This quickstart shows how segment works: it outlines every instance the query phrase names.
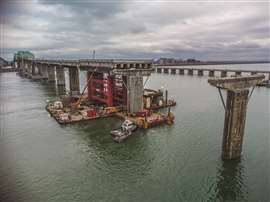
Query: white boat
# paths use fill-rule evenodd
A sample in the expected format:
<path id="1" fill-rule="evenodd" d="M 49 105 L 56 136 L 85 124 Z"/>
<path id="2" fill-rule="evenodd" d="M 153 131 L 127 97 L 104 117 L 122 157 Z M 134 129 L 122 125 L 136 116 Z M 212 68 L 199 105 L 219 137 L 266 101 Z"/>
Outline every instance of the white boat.
<path id="1" fill-rule="evenodd" d="M 111 131 L 111 135 L 113 136 L 113 140 L 119 143 L 121 142 L 129 136 L 133 134 L 131 133 L 137 129 L 137 125 L 129 120 L 126 120 L 122 123 L 121 128 L 117 129 Z"/>

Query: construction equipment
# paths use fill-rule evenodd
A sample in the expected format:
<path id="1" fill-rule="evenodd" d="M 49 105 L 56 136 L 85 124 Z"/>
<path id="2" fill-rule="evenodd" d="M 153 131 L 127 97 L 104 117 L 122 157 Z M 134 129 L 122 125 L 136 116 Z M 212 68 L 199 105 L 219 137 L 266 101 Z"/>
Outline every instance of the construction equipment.
<path id="1" fill-rule="evenodd" d="M 115 107 L 107 107 L 103 109 L 107 112 L 105 113 L 114 113 L 118 112 L 118 109 Z"/>
<path id="2" fill-rule="evenodd" d="M 79 101 L 75 101 L 77 102 L 71 104 L 71 107 L 74 108 L 79 108 L 82 101 L 83 96 L 85 91 L 87 88 L 87 87 L 91 80 L 95 71 L 98 69 L 96 67 L 95 69 L 90 76 L 86 83 L 86 85 L 85 85 L 83 90 L 78 100 Z"/>

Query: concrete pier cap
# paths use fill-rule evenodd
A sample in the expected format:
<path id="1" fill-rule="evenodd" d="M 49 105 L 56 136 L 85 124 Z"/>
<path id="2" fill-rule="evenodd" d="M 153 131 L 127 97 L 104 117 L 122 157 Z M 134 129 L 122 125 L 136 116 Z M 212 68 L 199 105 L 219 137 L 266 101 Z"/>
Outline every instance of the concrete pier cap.
<path id="1" fill-rule="evenodd" d="M 222 151 L 222 160 L 228 160 L 237 159 L 241 157 L 245 125 L 247 106 L 250 97 L 253 91 L 253 89 L 249 95 L 249 88 L 254 87 L 259 83 L 262 82 L 265 77 L 264 75 L 249 75 L 251 76 L 237 77 L 229 77 L 208 79 L 209 84 L 219 89 L 220 96 L 225 110 L 225 114 L 223 134 Z M 223 89 L 227 91 L 227 95 L 226 106 L 220 89 Z"/>

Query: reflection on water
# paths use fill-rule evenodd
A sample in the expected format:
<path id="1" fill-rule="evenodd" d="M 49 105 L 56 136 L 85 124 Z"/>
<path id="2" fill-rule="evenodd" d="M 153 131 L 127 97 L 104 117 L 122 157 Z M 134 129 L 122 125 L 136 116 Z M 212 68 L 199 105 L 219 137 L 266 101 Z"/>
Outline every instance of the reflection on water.
<path id="1" fill-rule="evenodd" d="M 269 136 L 269 116 L 267 111 L 269 90 L 264 88 L 256 88 L 249 104 L 245 134 L 243 160 L 239 161 L 223 162 L 220 158 L 224 112 L 216 90 L 207 84 L 207 77 L 186 76 L 153 74 L 147 83 L 147 87 L 156 89 L 162 86 L 169 90 L 169 95 L 174 97 L 178 102 L 176 107 L 172 108 L 176 118 L 174 125 L 158 127 L 147 130 L 139 130 L 122 144 L 117 144 L 113 142 L 109 132 L 120 125 L 121 121 L 115 118 L 102 119 L 61 126 L 50 117 L 45 109 L 46 100 L 53 100 L 57 96 L 65 93 L 64 88 L 53 83 L 32 81 L 18 76 L 14 73 L 0 74 L 0 201 L 35 201 L 51 201 L 55 202 L 74 201 L 192 201 L 269 201 L 267 178 L 261 177 L 269 175 L 269 167 L 265 160 L 269 150 L 268 144 Z M 85 80 L 85 76 L 81 73 L 81 83 Z"/>
<path id="2" fill-rule="evenodd" d="M 216 195 L 210 197 L 209 201 L 222 201 L 220 202 L 227 201 L 247 201 L 247 188 L 245 182 L 245 172 L 244 167 L 241 162 L 241 160 L 234 160 L 232 161 L 223 161 L 221 166 L 217 172 L 217 178 L 214 195 L 215 194 Z"/>

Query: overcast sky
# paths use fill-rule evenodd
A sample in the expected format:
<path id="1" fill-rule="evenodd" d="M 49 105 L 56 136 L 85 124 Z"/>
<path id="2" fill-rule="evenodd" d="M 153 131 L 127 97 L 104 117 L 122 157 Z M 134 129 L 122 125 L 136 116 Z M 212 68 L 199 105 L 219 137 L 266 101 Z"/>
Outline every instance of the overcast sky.
<path id="1" fill-rule="evenodd" d="M 261 60 L 268 59 L 270 43 L 269 34 L 269 1 L 137 1 L 115 1 L 111 0 L 103 1 L 69 0 L 55 1 L 35 0 L 13 0 L 5 1 L 1 0 L 0 7 L 1 27 L 1 56 L 9 59 L 13 58 L 13 53 L 19 50 L 31 50 L 38 58 L 92 58 L 92 50 L 96 50 L 96 58 L 157 58 L 161 57 L 192 58 L 204 60 Z"/>

